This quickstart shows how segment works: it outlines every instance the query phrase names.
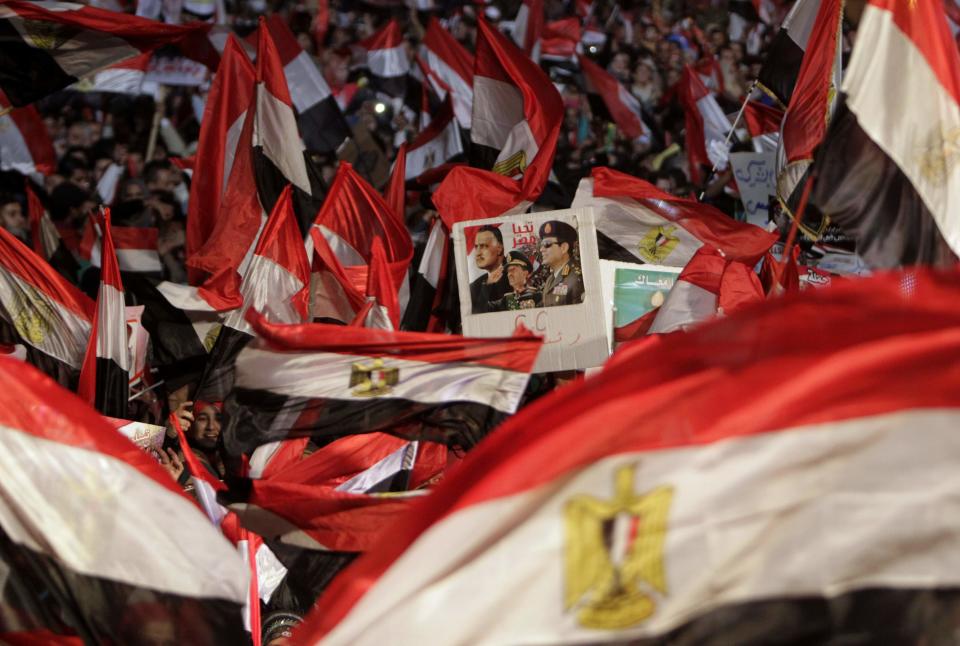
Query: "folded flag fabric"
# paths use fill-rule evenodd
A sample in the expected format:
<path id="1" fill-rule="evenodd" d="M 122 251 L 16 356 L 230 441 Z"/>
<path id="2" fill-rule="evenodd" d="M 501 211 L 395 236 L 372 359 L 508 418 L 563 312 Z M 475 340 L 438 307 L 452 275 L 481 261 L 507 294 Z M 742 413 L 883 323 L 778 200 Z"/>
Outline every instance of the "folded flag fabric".
<path id="1" fill-rule="evenodd" d="M 960 419 L 960 291 L 957 273 L 911 272 L 855 281 L 776 299 L 692 331 L 638 344 L 608 364 L 601 373 L 534 402 L 480 445 L 376 545 L 339 576 L 298 631 L 298 644 L 377 644 L 385 641 L 455 643 L 728 643 L 881 641 L 893 634 L 910 642 L 937 641 L 950 631 L 960 588 L 953 545 L 960 532 L 960 516 L 918 512 L 918 505 L 951 505 L 960 492 L 955 466 L 960 450 L 954 434 Z"/>
<path id="2" fill-rule="evenodd" d="M 573 201 L 572 207 L 591 206 L 596 212 L 598 245 L 601 259 L 684 267 L 700 247 L 707 246 L 716 249 L 726 258 L 753 264 L 777 241 L 777 236 L 751 224 L 738 222 L 713 207 L 691 199 L 677 197 L 659 190 L 650 183 L 611 169 L 602 167 L 593 169 L 591 177 L 582 180 Z"/>
<path id="3" fill-rule="evenodd" d="M 253 313 L 248 316 L 258 336 L 238 356 L 235 388 L 225 403 L 227 422 L 224 431 L 225 446 L 232 455 L 247 452 L 266 442 L 307 435 L 324 438 L 379 431 L 397 434 L 410 439 L 426 439 L 469 448 L 501 421 L 517 410 L 542 340 L 529 335 L 498 339 L 480 339 L 318 324 L 274 325 Z"/>
<path id="4" fill-rule="evenodd" d="M 52 173 L 56 167 L 57 159 L 53 145 L 39 112 L 32 105 L 14 109 L 4 94 L 0 90 L 0 166 L 0 170 L 14 170 L 27 176 L 37 173 L 46 175 Z"/>
<path id="5" fill-rule="evenodd" d="M 445 85 L 452 100 L 456 117 L 460 126 L 467 130 L 471 128 L 472 118 L 474 63 L 473 55 L 445 30 L 435 16 L 431 16 L 421 46 L 421 56 L 431 74 L 436 76 Z"/>
<path id="6" fill-rule="evenodd" d="M 4 613 L 0 641 L 12 643 L 68 643 L 60 635 L 79 637 L 86 643 L 139 643 L 145 634 L 167 634 L 177 643 L 240 643 L 244 636 L 241 610 L 246 589 L 247 569 L 232 547 L 153 458 L 112 428 L 111 424 L 81 400 L 35 370 L 11 359 L 0 358 L 0 435 L 3 447 L 0 464 L 4 477 L 0 487 L 0 563 L 5 574 L 0 600 L 5 608 L 17 611 Z M 42 630 L 53 634 L 46 642 L 9 641 L 6 632 Z"/>
<path id="7" fill-rule="evenodd" d="M 219 56 L 206 36 L 210 24 L 196 22 L 186 25 L 171 25 L 71 2 L 7 0 L 0 8 L 0 87 L 15 107 L 23 106 L 70 85 L 82 78 L 121 61 L 169 44 L 181 45 L 198 60 L 214 70 Z"/>

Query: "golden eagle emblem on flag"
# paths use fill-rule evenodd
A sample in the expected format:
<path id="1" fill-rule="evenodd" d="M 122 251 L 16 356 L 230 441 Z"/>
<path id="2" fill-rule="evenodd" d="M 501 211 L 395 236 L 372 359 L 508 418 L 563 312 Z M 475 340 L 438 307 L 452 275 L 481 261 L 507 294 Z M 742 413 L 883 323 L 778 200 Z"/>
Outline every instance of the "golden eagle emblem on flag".
<path id="1" fill-rule="evenodd" d="M 676 234 L 677 226 L 658 226 L 650 230 L 641 240 L 638 245 L 638 255 L 646 262 L 653 264 L 660 264 L 666 260 L 679 243 L 679 238 Z"/>
<path id="2" fill-rule="evenodd" d="M 383 360 L 378 358 L 368 363 L 357 362 L 353 364 L 350 379 L 351 394 L 356 397 L 375 397 L 388 394 L 392 391 L 392 387 L 399 382 L 399 368 L 385 368 Z"/>
<path id="3" fill-rule="evenodd" d="M 491 172 L 508 177 L 513 177 L 523 172 L 527 168 L 526 153 L 523 149 L 509 156 L 494 164 Z"/>
<path id="4" fill-rule="evenodd" d="M 23 24 L 26 37 L 30 44 L 39 49 L 46 50 L 54 50 L 59 48 L 76 34 L 77 30 L 68 26 L 41 20 L 24 20 Z"/>
<path id="5" fill-rule="evenodd" d="M 12 316 L 14 326 L 18 334 L 25 340 L 34 345 L 41 344 L 51 326 L 51 321 L 56 315 L 52 307 L 40 296 L 30 290 L 26 290 L 17 294 L 14 301 Z"/>
<path id="6" fill-rule="evenodd" d="M 577 495 L 567 502 L 564 509 L 565 547 L 564 607 L 567 612 L 575 612 L 578 624 L 591 629 L 618 630 L 637 625 L 652 616 L 656 608 L 654 593 L 667 594 L 663 552 L 673 488 L 664 485 L 640 496 L 634 490 L 635 464 L 619 468 L 615 476 L 615 491 L 612 499 L 606 500 L 587 495 Z"/>

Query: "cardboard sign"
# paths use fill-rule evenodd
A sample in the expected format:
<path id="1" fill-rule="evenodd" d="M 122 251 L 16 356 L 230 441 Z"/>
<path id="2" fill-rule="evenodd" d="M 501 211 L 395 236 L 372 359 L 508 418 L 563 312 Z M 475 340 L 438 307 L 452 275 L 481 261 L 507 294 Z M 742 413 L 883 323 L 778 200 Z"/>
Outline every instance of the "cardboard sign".
<path id="1" fill-rule="evenodd" d="M 117 430 L 139 447 L 146 451 L 159 451 L 163 445 L 165 431 L 165 427 L 139 422 L 128 422 L 120 426 L 117 426 Z M 108 418 L 115 422 L 122 421 Z"/>
<path id="2" fill-rule="evenodd" d="M 730 154 L 730 159 L 736 182 L 746 214 L 747 221 L 758 226 L 765 228 L 769 219 L 769 199 L 776 196 L 776 154 L 772 152 L 759 153 L 753 152 L 738 152 Z"/>
<path id="3" fill-rule="evenodd" d="M 511 336 L 519 324 L 545 339 L 534 372 L 581 369 L 600 365 L 609 355 L 607 334 L 603 324 L 603 300 L 593 211 L 588 207 L 463 222 L 456 224 L 452 232 L 464 335 L 479 337 Z"/>

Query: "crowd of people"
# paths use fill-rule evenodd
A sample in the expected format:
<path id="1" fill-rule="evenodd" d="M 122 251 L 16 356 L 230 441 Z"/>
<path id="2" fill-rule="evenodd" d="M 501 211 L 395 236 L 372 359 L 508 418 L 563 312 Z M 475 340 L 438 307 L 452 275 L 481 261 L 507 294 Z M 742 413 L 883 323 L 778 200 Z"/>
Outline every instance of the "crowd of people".
<path id="1" fill-rule="evenodd" d="M 589 95 L 574 62 L 543 59 L 542 64 L 562 95 L 565 114 L 553 168 L 555 178 L 539 201 L 543 207 L 567 208 L 579 181 L 595 167 L 604 166 L 646 179 L 664 191 L 683 197 L 705 193 L 705 199 L 735 218 L 743 211 L 728 188 L 729 171 L 707 174 L 705 181 L 695 185 L 685 150 L 684 115 L 677 91 L 685 65 L 694 66 L 709 81 L 726 113 L 737 112 L 756 78 L 764 54 L 789 6 L 769 2 L 767 22 L 725 0 L 615 2 L 611 1 L 545 0 L 546 23 L 579 14 L 585 27 L 579 48 L 621 82 L 640 104 L 651 134 L 633 140 L 620 131 L 605 109 Z M 56 167 L 33 186 L 79 266 L 75 282 L 93 299 L 97 294 L 100 270 L 78 251 L 89 216 L 103 203 L 111 207 L 114 226 L 155 227 L 163 280 L 186 284 L 185 236 L 191 177 L 180 161 L 196 152 L 207 85 L 171 87 L 160 96 L 117 94 L 67 89 L 36 104 L 56 150 Z M 312 8 L 284 0 L 241 0 L 227 3 L 230 28 L 242 39 L 255 31 L 259 14 L 279 13 L 323 74 L 357 139 L 372 141 L 377 154 L 353 164 L 378 190 L 386 184 L 399 145 L 416 137 L 419 125 L 397 104 L 383 101 L 355 68 L 353 44 L 373 33 L 391 18 L 400 22 L 411 59 L 416 51 L 432 12 L 468 51 L 475 48 L 478 15 L 509 33 L 521 4 L 515 0 L 477 4 L 446 2 L 430 13 L 391 4 L 333 0 L 329 8 L 329 25 L 320 29 Z M 478 234 L 476 264 L 484 273 L 470 288 L 475 313 L 578 303 L 584 290 L 578 261 L 572 257 L 577 232 L 562 222 L 547 223 L 540 229 L 540 250 L 550 271 L 534 282 L 530 259 L 515 251 L 505 255 L 497 228 Z M 137 399 L 135 413 L 143 421 L 163 425 L 172 411 L 205 469 L 216 479 L 227 473 L 218 450 L 222 403 L 165 400 L 160 389 Z M 14 171 L 0 172 L 0 226 L 30 244 L 25 177 Z M 427 187 L 408 186 L 406 223 L 420 251 L 435 213 Z M 156 456 L 173 477 L 188 486 L 183 453 L 176 450 L 176 429 L 169 424 L 166 448 Z M 265 634 L 283 633 L 306 608 L 278 600 L 265 622 Z M 336 172 L 337 154 L 317 156 L 327 186 Z"/>

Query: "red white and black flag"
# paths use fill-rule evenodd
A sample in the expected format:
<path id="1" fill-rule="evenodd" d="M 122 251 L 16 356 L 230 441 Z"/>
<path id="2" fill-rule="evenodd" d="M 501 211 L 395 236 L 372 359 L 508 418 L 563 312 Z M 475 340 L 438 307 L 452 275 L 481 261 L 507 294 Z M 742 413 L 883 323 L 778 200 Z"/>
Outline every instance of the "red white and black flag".
<path id="1" fill-rule="evenodd" d="M 0 170 L 14 170 L 24 175 L 42 174 L 46 175 L 52 173 L 56 167 L 57 159 L 53 145 L 41 116 L 35 107 L 12 108 L 5 95 L 0 90 Z"/>
<path id="2" fill-rule="evenodd" d="M 431 16 L 421 46 L 420 54 L 429 71 L 428 80 L 432 81 L 431 76 L 435 76 L 446 87 L 440 88 L 433 84 L 435 90 L 440 94 L 439 90 L 444 89 L 452 98 L 455 115 L 460 126 L 468 131 L 471 127 L 472 119 L 474 60 L 473 55 L 445 30 L 436 17 Z"/>
<path id="3" fill-rule="evenodd" d="M 705 246 L 718 250 L 727 258 L 751 264 L 757 262 L 777 240 L 778 236 L 752 224 L 737 222 L 715 208 L 691 199 L 677 197 L 661 191 L 648 182 L 607 168 L 594 168 L 591 178 L 582 179 L 573 202 L 572 207 L 590 206 L 595 209 L 598 245 L 601 258 L 634 263 L 645 263 L 678 267 L 684 267 L 699 249 Z"/>
<path id="4" fill-rule="evenodd" d="M 953 265 L 960 250 L 960 176 L 957 171 L 957 148 L 960 143 L 960 59 L 940 2 L 915 3 L 908 0 L 871 0 L 866 6 L 857 31 L 857 41 L 843 83 L 844 104 L 838 110 L 821 147 L 812 171 L 815 175 L 810 202 L 856 239 L 857 253 L 874 269 L 919 263 Z"/>
<path id="5" fill-rule="evenodd" d="M 349 127 L 326 81 L 310 55 L 302 49 L 281 14 L 273 14 L 265 23 L 276 45 L 284 71 L 292 103 L 296 110 L 300 132 L 307 150 L 320 152 L 335 151 L 350 133 Z"/>
<path id="6" fill-rule="evenodd" d="M 64 385 L 72 388 L 81 367 L 96 312 L 95 303 L 58 273 L 42 258 L 4 229 L 0 228 L 0 313 L 6 326 L 5 332 L 28 348 L 28 360 Z"/>
<path id="7" fill-rule="evenodd" d="M 960 493 L 956 431 L 960 419 L 960 291 L 957 274 L 914 273 L 869 279 L 777 299 L 686 333 L 628 346 L 597 375 L 532 403 L 484 441 L 377 544 L 336 579 L 297 633 L 297 644 L 468 643 L 480 636 L 489 643 L 759 643 L 781 640 L 806 643 L 881 642 L 893 635 L 909 643 L 938 642 L 951 633 L 960 597 L 960 572 L 943 564 L 955 560 L 952 537 L 960 533 L 960 518 L 953 514 L 918 513 L 918 504 L 949 507 Z"/>
<path id="8" fill-rule="evenodd" d="M 407 75 L 410 69 L 410 61 L 407 54 L 404 38 L 399 25 L 395 20 L 391 19 L 385 26 L 369 37 L 357 43 L 355 47 L 362 59 L 362 65 L 368 69 L 372 77 L 370 86 L 375 90 L 392 97 L 403 97 L 406 91 Z"/>
<path id="9" fill-rule="evenodd" d="M 241 138 L 248 112 L 253 104 L 256 78 L 253 66 L 235 37 L 230 35 L 227 40 L 218 70 L 211 85 L 201 123 L 193 175 L 186 227 L 186 248 L 188 276 L 192 285 L 199 285 L 207 274 L 213 274 L 222 268 L 222 258 L 201 251 L 212 236 L 218 222 L 224 219 L 219 217 L 221 204 L 225 198 L 235 159 L 241 146 L 250 147 L 250 139 Z"/>
<path id="10" fill-rule="evenodd" d="M 27 212 L 30 229 L 30 236 L 34 252 L 43 258 L 67 280 L 75 284 L 78 279 L 79 271 L 79 265 L 76 259 L 64 243 L 47 210 L 28 181 L 26 185 L 27 205 Z"/>
<path id="11" fill-rule="evenodd" d="M 130 363 L 129 357 L 124 292 L 112 236 L 109 209 L 104 209 L 97 223 L 102 232 L 102 264 L 99 289 L 96 303 L 97 311 L 87 346 L 77 391 L 79 397 L 93 406 L 103 415 L 118 418 L 127 418 Z"/>
<path id="12" fill-rule="evenodd" d="M 232 455 L 251 451 L 259 445 L 289 437 L 308 436 L 327 438 L 379 431 L 414 439 L 426 439 L 469 449 L 503 419 L 517 410 L 543 340 L 530 335 L 496 339 L 481 339 L 320 324 L 275 325 L 252 313 L 250 319 L 258 336 L 238 355 L 236 386 L 226 402 L 225 446 Z"/>
<path id="13" fill-rule="evenodd" d="M 157 247 L 158 239 L 158 229 L 154 227 L 115 227 L 111 227 L 112 241 L 120 271 L 126 273 L 152 274 L 158 277 L 164 271 Z M 102 267 L 102 253 L 101 234 L 102 228 L 94 223 L 93 218 L 88 218 L 84 230 L 79 247 L 79 256 L 95 267 Z"/>
<path id="14" fill-rule="evenodd" d="M 233 363 L 242 347 L 248 342 L 253 332 L 245 319 L 246 312 L 251 309 L 264 314 L 269 320 L 288 324 L 304 322 L 307 318 L 309 304 L 310 268 L 292 204 L 292 186 L 287 186 L 270 215 L 258 240 L 249 263 L 241 272 L 243 277 L 240 287 L 242 306 L 225 314 L 222 326 L 210 354 L 208 364 L 194 398 L 209 401 L 223 401 L 233 385 Z"/>
<path id="15" fill-rule="evenodd" d="M 783 108 L 789 105 L 818 12 L 822 0 L 798 0 L 793 6 L 771 44 L 758 78 L 761 88 L 778 101 Z"/>
<path id="16" fill-rule="evenodd" d="M 216 67 L 217 53 L 205 35 L 211 26 L 205 22 L 181 26 L 167 24 L 70 2 L 6 0 L 0 9 L 0 88 L 15 106 L 23 106 L 70 85 L 82 78 L 120 61 L 169 44 L 180 45 L 194 57 L 212 68 Z"/>
<path id="17" fill-rule="evenodd" d="M 0 604 L 5 610 L 0 625 L 0 643 L 71 644 L 73 639 L 86 644 L 142 644 L 146 635 L 162 635 L 172 643 L 243 643 L 242 607 L 248 570 L 233 548 L 153 458 L 114 429 L 108 421 L 74 395 L 16 360 L 0 357 L 0 468 L 5 476 L 0 483 L 0 566 L 4 573 L 4 585 L 0 587 Z M 47 637 L 42 641 L 26 641 L 28 635 Z"/>
<path id="18" fill-rule="evenodd" d="M 727 165 L 728 146 L 725 139 L 731 128 L 731 122 L 720 107 L 714 94 L 704 83 L 700 73 L 689 65 L 684 67 L 683 77 L 680 83 L 680 97 L 685 117 L 687 155 L 691 180 L 698 185 L 707 180 L 702 175 L 703 167 L 710 167 L 714 165 L 720 170 Z"/>
<path id="19" fill-rule="evenodd" d="M 454 108 L 449 93 L 436 113 L 432 115 L 429 125 L 420 131 L 410 144 L 406 152 L 405 175 L 406 180 L 416 180 L 426 173 L 464 155 L 463 141 L 454 113 Z"/>
<path id="20" fill-rule="evenodd" d="M 525 55 L 535 62 L 540 62 L 541 49 L 545 18 L 543 0 L 522 0 L 513 23 L 512 34 L 513 41 L 522 49 Z"/>

